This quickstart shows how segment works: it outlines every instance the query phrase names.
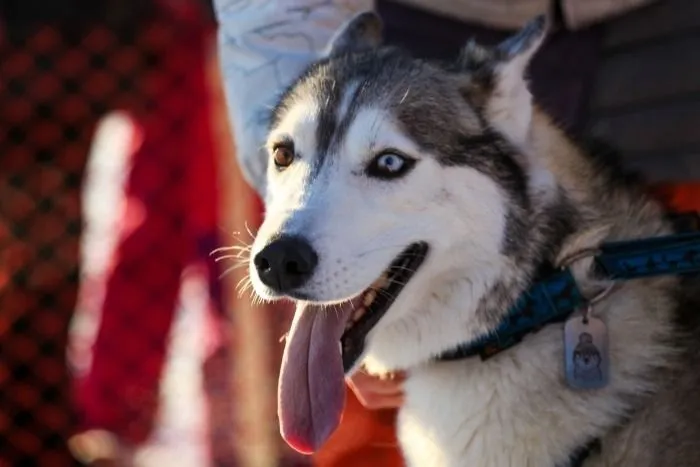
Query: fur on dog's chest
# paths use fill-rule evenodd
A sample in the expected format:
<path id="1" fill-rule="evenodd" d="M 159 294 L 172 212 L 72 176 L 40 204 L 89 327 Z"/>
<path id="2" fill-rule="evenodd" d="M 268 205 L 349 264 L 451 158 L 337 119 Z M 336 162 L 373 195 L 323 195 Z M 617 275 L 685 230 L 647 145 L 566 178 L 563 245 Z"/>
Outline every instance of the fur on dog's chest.
<path id="1" fill-rule="evenodd" d="M 423 368 L 412 373 L 406 385 L 407 402 L 398 415 L 398 436 L 407 465 L 411 467 L 512 466 L 554 466 L 567 459 L 581 436 L 581 423 L 574 415 L 562 416 L 561 405 L 552 400 L 553 396 L 545 391 L 522 390 L 527 386 L 538 387 L 537 382 L 526 379 L 542 377 L 529 374 L 512 372 L 512 361 L 504 365 L 484 365 L 478 358 Z"/>

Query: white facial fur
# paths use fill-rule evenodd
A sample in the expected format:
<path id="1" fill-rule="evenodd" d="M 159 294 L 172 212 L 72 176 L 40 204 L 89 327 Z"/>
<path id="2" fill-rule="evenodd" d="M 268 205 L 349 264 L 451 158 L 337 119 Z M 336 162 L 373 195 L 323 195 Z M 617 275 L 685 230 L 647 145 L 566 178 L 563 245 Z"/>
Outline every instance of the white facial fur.
<path id="1" fill-rule="evenodd" d="M 351 298 L 367 288 L 408 245 L 425 240 L 430 246 L 428 258 L 368 338 L 368 351 L 387 366 L 407 366 L 461 342 L 477 331 L 470 323 L 479 298 L 501 273 L 504 261 L 499 252 L 505 227 L 505 201 L 499 186 L 486 175 L 467 167 L 443 167 L 432 155 L 422 153 L 410 137 L 402 132 L 390 112 L 379 108 L 364 108 L 357 113 L 336 153 L 328 154 L 319 173 L 311 177 L 316 148 L 317 104 L 300 100 L 293 105 L 270 135 L 268 148 L 282 138 L 291 138 L 299 156 L 289 168 L 280 172 L 270 163 L 266 217 L 253 246 L 253 256 L 267 244 L 271 236 L 280 233 L 304 236 L 318 253 L 319 262 L 313 278 L 299 290 L 312 301 L 331 303 Z M 386 181 L 368 177 L 363 170 L 375 154 L 386 148 L 394 148 L 419 160 L 412 171 L 400 179 Z M 441 298 L 453 287 L 463 295 L 464 310 L 458 315 L 436 316 L 441 307 L 432 302 L 439 286 Z M 265 298 L 275 298 L 250 268 L 255 290 Z M 470 287 L 457 286 L 460 281 L 469 281 Z"/>

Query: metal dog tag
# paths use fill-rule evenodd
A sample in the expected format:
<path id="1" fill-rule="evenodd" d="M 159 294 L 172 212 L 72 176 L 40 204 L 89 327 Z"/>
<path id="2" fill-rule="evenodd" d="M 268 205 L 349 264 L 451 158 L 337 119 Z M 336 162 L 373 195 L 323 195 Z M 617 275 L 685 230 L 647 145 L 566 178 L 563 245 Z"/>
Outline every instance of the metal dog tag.
<path id="1" fill-rule="evenodd" d="M 565 374 L 568 385 L 575 389 L 599 389 L 604 387 L 608 384 L 609 372 L 609 361 L 607 327 L 603 321 L 591 315 L 590 307 L 581 313 L 576 313 L 566 321 L 564 329 Z"/>

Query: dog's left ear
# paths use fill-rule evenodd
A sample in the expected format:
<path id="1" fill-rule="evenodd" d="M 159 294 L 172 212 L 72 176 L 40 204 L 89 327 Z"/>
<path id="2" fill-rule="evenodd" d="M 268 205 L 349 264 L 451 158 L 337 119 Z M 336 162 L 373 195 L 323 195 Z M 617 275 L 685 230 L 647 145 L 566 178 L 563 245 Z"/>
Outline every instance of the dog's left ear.
<path id="1" fill-rule="evenodd" d="M 458 63 L 460 71 L 467 74 L 468 82 L 464 90 L 465 96 L 483 110 L 488 121 L 516 143 L 521 144 L 525 142 L 530 125 L 532 113 L 532 97 L 526 82 L 526 74 L 527 66 L 542 44 L 548 32 L 548 22 L 546 17 L 542 15 L 530 21 L 518 32 L 494 47 L 484 47 L 471 42 L 464 48 Z"/>
<path id="2" fill-rule="evenodd" d="M 358 14 L 346 22 L 335 34 L 330 41 L 323 55 L 328 56 L 335 56 L 345 53 L 375 48 L 381 45 L 383 41 L 383 24 L 380 17 L 374 11 L 365 11 Z"/>

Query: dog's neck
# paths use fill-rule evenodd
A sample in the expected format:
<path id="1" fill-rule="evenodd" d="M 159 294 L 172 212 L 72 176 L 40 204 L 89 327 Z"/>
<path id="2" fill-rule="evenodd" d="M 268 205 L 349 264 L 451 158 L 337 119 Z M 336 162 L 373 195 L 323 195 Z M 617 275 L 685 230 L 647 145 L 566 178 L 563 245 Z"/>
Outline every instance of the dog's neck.
<path id="1" fill-rule="evenodd" d="M 490 293 L 498 289 L 501 300 L 482 299 L 476 316 L 482 319 L 487 317 L 493 330 L 506 319 L 518 298 L 532 287 L 542 269 L 562 267 L 565 260 L 586 251 L 592 251 L 605 241 L 630 239 L 634 237 L 663 235 L 670 233 L 670 225 L 662 220 L 661 205 L 647 197 L 640 186 L 626 182 L 612 189 L 612 195 L 618 198 L 616 203 L 607 203 L 600 195 L 615 175 L 610 168 L 597 166 L 596 155 L 587 153 L 587 148 L 578 147 L 566 133 L 554 125 L 546 113 L 535 106 L 528 146 L 520 150 L 529 151 L 528 158 L 533 165 L 530 177 L 530 186 L 532 203 L 530 215 L 533 220 L 527 238 L 520 239 L 525 246 L 514 270 L 519 273 L 497 285 Z M 570 265 L 571 273 L 584 296 L 592 296 L 609 286 L 596 278 L 591 267 L 593 257 L 585 256 Z M 621 212 L 612 209 L 621 205 L 628 209 Z M 467 340 L 461 348 L 470 348 Z"/>

